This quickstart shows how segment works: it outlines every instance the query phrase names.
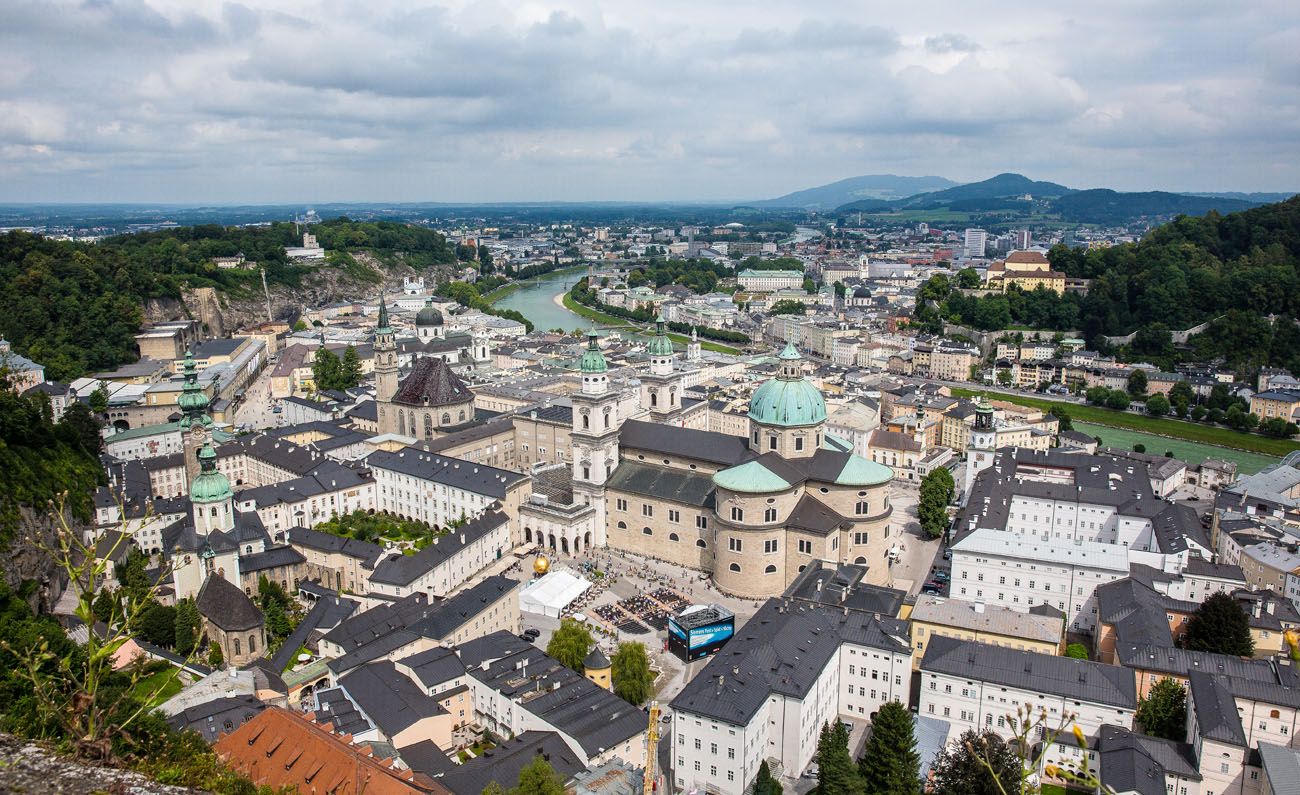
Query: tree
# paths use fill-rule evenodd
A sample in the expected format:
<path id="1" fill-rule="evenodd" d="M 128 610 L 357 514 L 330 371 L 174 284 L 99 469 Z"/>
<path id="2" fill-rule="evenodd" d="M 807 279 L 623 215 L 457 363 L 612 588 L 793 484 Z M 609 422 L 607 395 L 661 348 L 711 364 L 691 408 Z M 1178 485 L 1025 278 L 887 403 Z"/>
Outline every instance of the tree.
<path id="1" fill-rule="evenodd" d="M 1010 370 L 1004 369 L 997 370 L 996 381 L 1000 386 L 1007 387 L 1012 384 L 1012 374 Z"/>
<path id="2" fill-rule="evenodd" d="M 107 412 L 109 395 L 105 384 L 101 382 L 97 388 L 88 396 L 87 400 L 90 410 L 97 415 L 102 415 Z"/>
<path id="3" fill-rule="evenodd" d="M 958 739 L 947 744 L 937 755 L 931 767 L 933 786 L 932 795 L 1006 795 L 1021 792 L 1021 782 L 1024 775 L 1024 767 L 1021 759 L 1009 745 L 993 731 L 979 733 L 968 729 Z M 992 768 L 991 772 L 984 762 Z"/>
<path id="4" fill-rule="evenodd" d="M 1133 445 L 1133 451 L 1142 454 L 1146 453 L 1146 448 L 1145 444 L 1141 443 L 1137 443 Z"/>
<path id="5" fill-rule="evenodd" d="M 521 769 L 517 785 L 510 790 L 510 795 L 565 795 L 564 781 L 541 755 L 537 755 L 528 765 Z"/>
<path id="6" fill-rule="evenodd" d="M 293 328 L 293 332 L 300 332 L 308 330 L 309 326 L 304 320 L 300 318 L 294 323 Z"/>
<path id="7" fill-rule="evenodd" d="M 496 780 L 492 780 L 488 784 L 482 791 L 480 795 L 505 795 L 505 791 L 502 787 Z"/>
<path id="8" fill-rule="evenodd" d="M 972 267 L 967 267 L 957 272 L 957 287 L 964 289 L 973 289 L 980 287 L 980 277 L 978 271 Z"/>
<path id="9" fill-rule="evenodd" d="M 752 795 L 782 795 L 783 789 L 781 785 L 770 773 L 770 770 L 765 757 L 760 765 L 753 784 L 752 791 Z"/>
<path id="10" fill-rule="evenodd" d="M 219 668 L 223 663 L 223 654 L 220 645 L 214 642 L 210 644 L 207 656 L 207 663 L 210 667 Z"/>
<path id="11" fill-rule="evenodd" d="M 615 694 L 632 704 L 637 705 L 643 704 L 650 695 L 654 676 L 649 667 L 644 645 L 637 642 L 627 642 L 620 644 L 611 661 L 613 690 Z"/>
<path id="12" fill-rule="evenodd" d="M 801 315 L 805 314 L 806 308 L 803 302 L 791 299 L 783 299 L 775 303 L 768 311 L 770 315 L 779 315 L 796 314 Z"/>
<path id="13" fill-rule="evenodd" d="M 102 438 L 100 434 L 100 423 L 87 404 L 75 400 L 67 407 L 58 427 L 66 428 L 86 452 L 93 455 L 98 455 L 102 448 Z"/>
<path id="14" fill-rule="evenodd" d="M 1288 438 L 1297 434 L 1297 424 L 1289 422 L 1283 417 L 1272 417 L 1262 421 L 1259 425 L 1259 431 L 1264 434 L 1276 438 Z"/>
<path id="15" fill-rule="evenodd" d="M 96 596 L 92 604 L 92 611 L 96 620 L 110 625 L 120 613 L 121 607 L 121 600 L 117 592 L 111 591 L 106 588 Z"/>
<path id="16" fill-rule="evenodd" d="M 1147 398 L 1145 408 L 1148 415 L 1159 417 L 1169 413 L 1170 409 L 1170 402 L 1163 394 L 1156 394 Z"/>
<path id="17" fill-rule="evenodd" d="M 1190 412 L 1190 417 L 1193 422 L 1200 422 L 1205 418 L 1207 411 L 1204 407 L 1198 404 L 1191 407 Z"/>
<path id="18" fill-rule="evenodd" d="M 833 725 L 824 723 L 819 739 L 816 756 L 818 767 L 818 795 L 864 795 L 864 785 L 848 749 L 848 732 L 844 724 L 837 720 Z"/>
<path id="19" fill-rule="evenodd" d="M 833 284 L 834 295 L 839 299 L 843 299 L 846 297 L 847 291 L 846 285 L 842 282 L 838 281 Z"/>
<path id="20" fill-rule="evenodd" d="M 1085 396 L 1086 400 L 1091 404 L 1099 406 L 1105 405 L 1110 395 L 1110 390 L 1103 386 L 1095 386 L 1087 389 Z"/>
<path id="21" fill-rule="evenodd" d="M 1127 390 L 1129 395 L 1133 397 L 1138 397 L 1146 394 L 1148 386 L 1148 380 L 1145 372 L 1139 369 L 1135 369 L 1128 377 Z"/>
<path id="22" fill-rule="evenodd" d="M 1072 419 L 1067 409 L 1061 406 L 1057 406 L 1052 408 L 1050 413 L 1057 418 L 1059 431 L 1067 431 L 1073 429 Z"/>
<path id="23" fill-rule="evenodd" d="M 1177 405 L 1180 402 L 1187 406 L 1195 403 L 1195 395 L 1190 385 L 1185 381 L 1179 380 L 1170 389 L 1168 395 L 1171 404 Z"/>
<path id="24" fill-rule="evenodd" d="M 1086 645 L 1076 643 L 1072 643 L 1067 645 L 1065 656 L 1070 658 L 1084 660 L 1090 659 Z"/>
<path id="25" fill-rule="evenodd" d="M 358 353 L 353 345 L 348 345 L 345 349 L 342 359 L 342 375 L 343 381 L 348 385 L 344 388 L 353 388 L 360 384 L 362 377 L 362 371 Z"/>
<path id="26" fill-rule="evenodd" d="M 580 673 L 583 673 L 583 663 L 593 643 L 592 635 L 584 625 L 570 618 L 562 619 L 561 625 L 552 636 L 546 648 L 546 653 L 564 665 Z"/>
<path id="27" fill-rule="evenodd" d="M 925 476 L 920 488 L 918 515 L 923 529 L 933 538 L 941 537 L 948 523 L 947 508 L 953 496 L 955 485 L 950 471 L 945 467 L 937 467 Z"/>
<path id="28" fill-rule="evenodd" d="M 1191 650 L 1225 654 L 1250 658 L 1254 652 L 1254 642 L 1250 633 L 1249 620 L 1245 612 L 1232 596 L 1218 591 L 1206 599 L 1189 620 L 1183 642 L 1184 648 Z"/>
<path id="29" fill-rule="evenodd" d="M 916 748 L 913 720 L 909 710 L 900 701 L 889 701 L 880 708 L 873 721 L 871 736 L 858 763 L 859 770 L 867 795 L 920 795 L 920 758 Z"/>
<path id="30" fill-rule="evenodd" d="M 1139 703 L 1134 717 L 1145 734 L 1182 743 L 1185 739 L 1186 703 L 1186 690 L 1177 680 L 1167 677 L 1159 680 Z"/>
<path id="31" fill-rule="evenodd" d="M 817 286 L 813 279 L 809 277 L 805 277 L 802 285 L 806 293 L 811 295 L 817 293 Z"/>
<path id="32" fill-rule="evenodd" d="M 1127 410 L 1130 404 L 1130 399 L 1128 394 L 1122 390 L 1117 389 L 1111 391 L 1106 400 L 1106 406 L 1112 409 L 1119 410 Z"/>
<path id="33" fill-rule="evenodd" d="M 177 603 L 174 621 L 174 650 L 179 654 L 187 656 L 193 652 L 198 642 L 201 629 L 201 617 L 193 600 L 187 599 Z"/>
<path id="34" fill-rule="evenodd" d="M 152 644 L 166 648 L 171 648 L 175 642 L 175 608 L 155 602 L 144 610 L 140 615 L 136 630 L 140 638 Z"/>

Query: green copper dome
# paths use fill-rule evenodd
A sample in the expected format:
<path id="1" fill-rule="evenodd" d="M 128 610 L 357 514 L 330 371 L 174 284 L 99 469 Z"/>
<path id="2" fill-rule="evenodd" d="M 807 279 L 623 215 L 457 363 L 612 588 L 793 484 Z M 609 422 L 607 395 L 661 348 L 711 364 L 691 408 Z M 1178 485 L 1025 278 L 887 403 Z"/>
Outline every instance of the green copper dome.
<path id="1" fill-rule="evenodd" d="M 181 428 L 189 429 L 196 421 L 206 425 L 211 425 L 212 421 L 205 413 L 210 402 L 198 383 L 196 365 L 191 351 L 187 351 L 184 363 L 184 383 L 182 393 L 177 400 L 178 406 L 183 413 Z"/>
<path id="2" fill-rule="evenodd" d="M 788 343 L 779 357 L 781 365 L 777 376 L 763 383 L 752 395 L 748 417 L 758 423 L 771 426 L 806 426 L 825 422 L 827 418 L 826 404 L 820 391 L 803 377 L 801 367 L 801 357 L 792 344 Z"/>
<path id="3" fill-rule="evenodd" d="M 228 478 L 216 469 L 216 453 L 210 444 L 205 444 L 198 454 L 201 468 L 201 472 L 194 480 L 190 488 L 190 495 L 191 502 L 204 504 L 222 502 L 231 498 L 233 494 Z"/>
<path id="4" fill-rule="evenodd" d="M 416 326 L 424 327 L 431 326 L 440 326 L 444 324 L 444 319 L 442 313 L 433 306 L 431 298 L 426 301 L 425 305 L 417 314 L 415 320 Z"/>
<path id="5" fill-rule="evenodd" d="M 793 485 L 767 468 L 759 460 L 752 460 L 746 463 L 719 471 L 713 477 L 713 481 L 716 486 L 733 492 L 762 494 L 781 492 L 790 489 Z"/>
<path id="6" fill-rule="evenodd" d="M 651 339 L 648 345 L 648 352 L 651 356 L 662 357 L 673 355 L 673 349 L 671 340 L 667 337 L 665 329 L 666 322 L 661 314 L 656 320 L 657 327 L 656 333 Z"/>
<path id="7" fill-rule="evenodd" d="M 608 368 L 605 359 L 598 346 L 598 337 L 597 332 L 593 329 L 588 332 L 588 347 L 579 360 L 579 367 L 582 373 L 601 373 L 606 372 Z"/>

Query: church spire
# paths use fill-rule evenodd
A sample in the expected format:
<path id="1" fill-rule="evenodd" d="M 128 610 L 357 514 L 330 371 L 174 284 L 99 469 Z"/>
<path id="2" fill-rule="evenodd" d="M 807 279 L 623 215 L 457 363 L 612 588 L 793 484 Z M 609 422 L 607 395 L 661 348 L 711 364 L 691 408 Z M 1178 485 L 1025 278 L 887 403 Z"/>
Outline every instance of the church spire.
<path id="1" fill-rule="evenodd" d="M 181 428 L 190 429 L 196 422 L 209 427 L 213 422 L 206 414 L 209 401 L 198 381 L 197 369 L 192 350 L 187 350 L 184 362 L 184 383 L 181 395 L 178 399 L 178 406 L 182 411 Z"/>
<path id="2" fill-rule="evenodd" d="M 384 296 L 381 294 L 378 319 L 376 330 L 377 333 L 383 333 L 391 331 L 388 313 Z"/>

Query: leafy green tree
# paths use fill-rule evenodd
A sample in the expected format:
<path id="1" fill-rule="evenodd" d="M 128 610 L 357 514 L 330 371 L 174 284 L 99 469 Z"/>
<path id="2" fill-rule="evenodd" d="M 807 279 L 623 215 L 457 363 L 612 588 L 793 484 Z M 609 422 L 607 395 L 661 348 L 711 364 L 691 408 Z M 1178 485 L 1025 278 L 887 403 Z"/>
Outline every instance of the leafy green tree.
<path id="1" fill-rule="evenodd" d="M 506 791 L 502 787 L 496 780 L 492 780 L 488 784 L 482 791 L 480 795 L 505 795 Z"/>
<path id="2" fill-rule="evenodd" d="M 1103 386 L 1096 386 L 1087 389 L 1085 396 L 1086 400 L 1091 404 L 1101 406 L 1106 404 L 1110 395 L 1110 390 Z"/>
<path id="3" fill-rule="evenodd" d="M 340 360 L 333 352 L 322 346 L 317 351 L 312 366 L 313 378 L 317 391 L 337 389 L 342 377 L 342 368 Z"/>
<path id="4" fill-rule="evenodd" d="M 1134 452 L 1141 453 L 1146 453 L 1146 446 L 1141 443 L 1135 443 L 1133 447 Z"/>
<path id="5" fill-rule="evenodd" d="M 1012 374 L 1010 370 L 1002 369 L 997 371 L 996 379 L 998 384 L 1004 387 L 1009 387 L 1012 383 Z"/>
<path id="6" fill-rule="evenodd" d="M 1175 405 L 1180 402 L 1186 405 L 1190 405 L 1195 403 L 1195 395 L 1190 385 L 1185 381 L 1179 380 L 1169 389 L 1168 398 L 1171 403 Z"/>
<path id="7" fill-rule="evenodd" d="M 864 795 L 865 789 L 862 779 L 848 749 L 848 732 L 843 723 L 837 720 L 833 725 L 824 723 L 819 739 L 816 755 L 818 767 L 818 795 Z"/>
<path id="8" fill-rule="evenodd" d="M 834 283 L 833 288 L 836 298 L 843 299 L 846 297 L 847 291 L 846 285 L 842 282 L 838 281 Z"/>
<path id="9" fill-rule="evenodd" d="M 1024 776 L 1024 764 L 1014 749 L 992 730 L 980 733 L 967 729 L 957 740 L 949 742 L 937 755 L 931 767 L 932 795 L 1004 795 L 1021 792 L 1021 782 Z M 985 765 L 986 761 L 993 772 Z"/>
<path id="10" fill-rule="evenodd" d="M 95 415 L 102 415 L 107 412 L 109 395 L 106 386 L 101 382 L 98 387 L 87 397 L 88 406 Z"/>
<path id="11" fill-rule="evenodd" d="M 1089 654 L 1086 646 L 1079 643 L 1072 643 L 1067 645 L 1065 656 L 1071 658 L 1083 660 L 1089 659 Z"/>
<path id="12" fill-rule="evenodd" d="M 348 345 L 345 349 L 342 359 L 341 368 L 342 383 L 346 384 L 344 388 L 353 388 L 359 385 L 362 379 L 362 369 L 358 354 L 354 346 Z"/>
<path id="13" fill-rule="evenodd" d="M 791 299 L 783 299 L 775 302 L 767 312 L 771 315 L 784 315 L 795 314 L 802 315 L 806 313 L 806 308 L 803 302 Z"/>
<path id="14" fill-rule="evenodd" d="M 1130 404 L 1130 399 L 1128 394 L 1122 390 L 1117 389 L 1111 391 L 1106 400 L 1106 407 L 1117 410 L 1127 410 Z"/>
<path id="15" fill-rule="evenodd" d="M 1170 410 L 1170 402 L 1163 394 L 1155 394 L 1147 398 L 1145 405 L 1145 409 L 1148 415 L 1159 417 L 1168 414 Z"/>
<path id="16" fill-rule="evenodd" d="M 106 588 L 99 592 L 92 604 L 92 611 L 96 620 L 107 624 L 121 615 L 120 595 Z"/>
<path id="17" fill-rule="evenodd" d="M 155 603 L 144 610 L 139 618 L 139 622 L 135 629 L 139 637 L 149 643 L 166 648 L 171 648 L 175 642 L 175 608 Z"/>
<path id="18" fill-rule="evenodd" d="M 74 401 L 66 408 L 59 425 L 69 430 L 83 450 L 92 455 L 98 455 L 102 449 L 101 424 L 88 405 L 79 401 Z"/>
<path id="19" fill-rule="evenodd" d="M 803 281 L 803 288 L 807 294 L 815 294 L 817 291 L 817 286 L 813 279 L 809 277 L 805 277 Z"/>
<path id="20" fill-rule="evenodd" d="M 782 795 L 783 789 L 781 785 L 771 774 L 770 770 L 765 757 L 760 765 L 753 784 L 752 791 L 752 795 Z"/>
<path id="21" fill-rule="evenodd" d="M 207 663 L 210 667 L 219 668 L 224 662 L 222 650 L 219 644 L 214 642 L 209 645 L 207 657 Z"/>
<path id="22" fill-rule="evenodd" d="M 565 795 L 564 781 L 541 755 L 536 755 L 533 760 L 520 771 L 517 787 L 511 789 L 509 795 Z"/>
<path id="23" fill-rule="evenodd" d="M 933 538 L 941 537 L 948 523 L 947 508 L 953 496 L 955 485 L 951 474 L 946 467 L 936 467 L 923 479 L 920 489 L 918 508 L 918 515 L 923 529 Z"/>
<path id="24" fill-rule="evenodd" d="M 186 599 L 177 603 L 176 608 L 174 627 L 174 649 L 179 654 L 187 656 L 193 652 L 200 636 L 201 626 L 201 617 L 193 600 Z"/>
<path id="25" fill-rule="evenodd" d="M 913 718 L 906 706 L 897 701 L 889 701 L 881 707 L 873 720 L 870 738 L 858 763 L 859 773 L 864 783 L 866 795 L 920 795 L 920 758 L 916 748 Z"/>
<path id="26" fill-rule="evenodd" d="M 1145 697 L 1140 700 L 1134 717 L 1144 733 L 1181 743 L 1185 740 L 1186 704 L 1186 691 L 1183 685 L 1175 679 L 1164 677 L 1153 686 Z"/>
<path id="27" fill-rule="evenodd" d="M 1226 409 L 1230 400 L 1230 394 L 1227 386 L 1222 383 L 1217 383 L 1212 386 L 1207 403 L 1208 409 Z"/>
<path id="28" fill-rule="evenodd" d="M 1253 657 L 1254 643 L 1246 613 L 1231 595 L 1220 592 L 1212 595 L 1205 600 L 1189 620 L 1182 645 L 1189 650 L 1210 652 L 1245 657 Z"/>
<path id="29" fill-rule="evenodd" d="M 1189 415 L 1192 421 L 1199 422 L 1205 418 L 1207 411 L 1202 405 L 1195 405 L 1191 407 Z"/>
<path id="30" fill-rule="evenodd" d="M 300 318 L 294 323 L 293 328 L 293 332 L 300 332 L 308 330 L 309 326 L 305 320 Z"/>
<path id="31" fill-rule="evenodd" d="M 1128 394 L 1133 397 L 1139 397 L 1146 394 L 1148 386 L 1148 380 L 1144 370 L 1136 369 L 1128 376 L 1127 388 Z"/>
<path id="32" fill-rule="evenodd" d="M 978 271 L 972 267 L 966 267 L 957 272 L 957 287 L 964 289 L 974 289 L 979 287 L 981 281 Z"/>
<path id="33" fill-rule="evenodd" d="M 1073 429 L 1072 418 L 1070 414 L 1066 408 L 1061 406 L 1056 406 L 1052 408 L 1050 413 L 1058 419 L 1058 426 L 1060 431 L 1067 431 Z"/>
<path id="34" fill-rule="evenodd" d="M 591 648 L 593 641 L 591 633 L 586 626 L 570 618 L 562 619 L 560 627 L 553 634 L 546 648 L 546 653 L 564 665 L 580 673 L 583 672 L 583 661 Z"/>
<path id="35" fill-rule="evenodd" d="M 631 704 L 638 705 L 643 704 L 650 695 L 654 676 L 650 669 L 644 645 L 637 642 L 626 642 L 620 644 L 611 661 L 613 692 Z"/>
<path id="36" fill-rule="evenodd" d="M 1283 417 L 1272 417 L 1262 421 L 1259 426 L 1260 432 L 1268 436 L 1276 438 L 1288 438 L 1297 434 L 1297 424 L 1289 422 Z"/>

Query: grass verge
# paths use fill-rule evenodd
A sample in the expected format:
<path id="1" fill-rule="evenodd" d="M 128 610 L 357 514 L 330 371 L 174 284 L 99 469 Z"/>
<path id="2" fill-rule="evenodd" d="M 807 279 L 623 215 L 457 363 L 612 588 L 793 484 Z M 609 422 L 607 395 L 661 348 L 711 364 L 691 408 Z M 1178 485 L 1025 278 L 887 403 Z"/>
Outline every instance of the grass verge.
<path id="1" fill-rule="evenodd" d="M 1300 448 L 1300 442 L 1235 431 L 1227 428 L 1165 418 L 1161 418 L 1089 405 L 1062 402 L 1028 397 L 954 387 L 950 389 L 955 397 L 971 397 L 986 393 L 991 400 L 1001 400 L 1046 411 L 1058 406 L 1065 410 L 1072 419 L 1095 424 L 1143 432 L 1165 437 L 1281 457 Z"/>

